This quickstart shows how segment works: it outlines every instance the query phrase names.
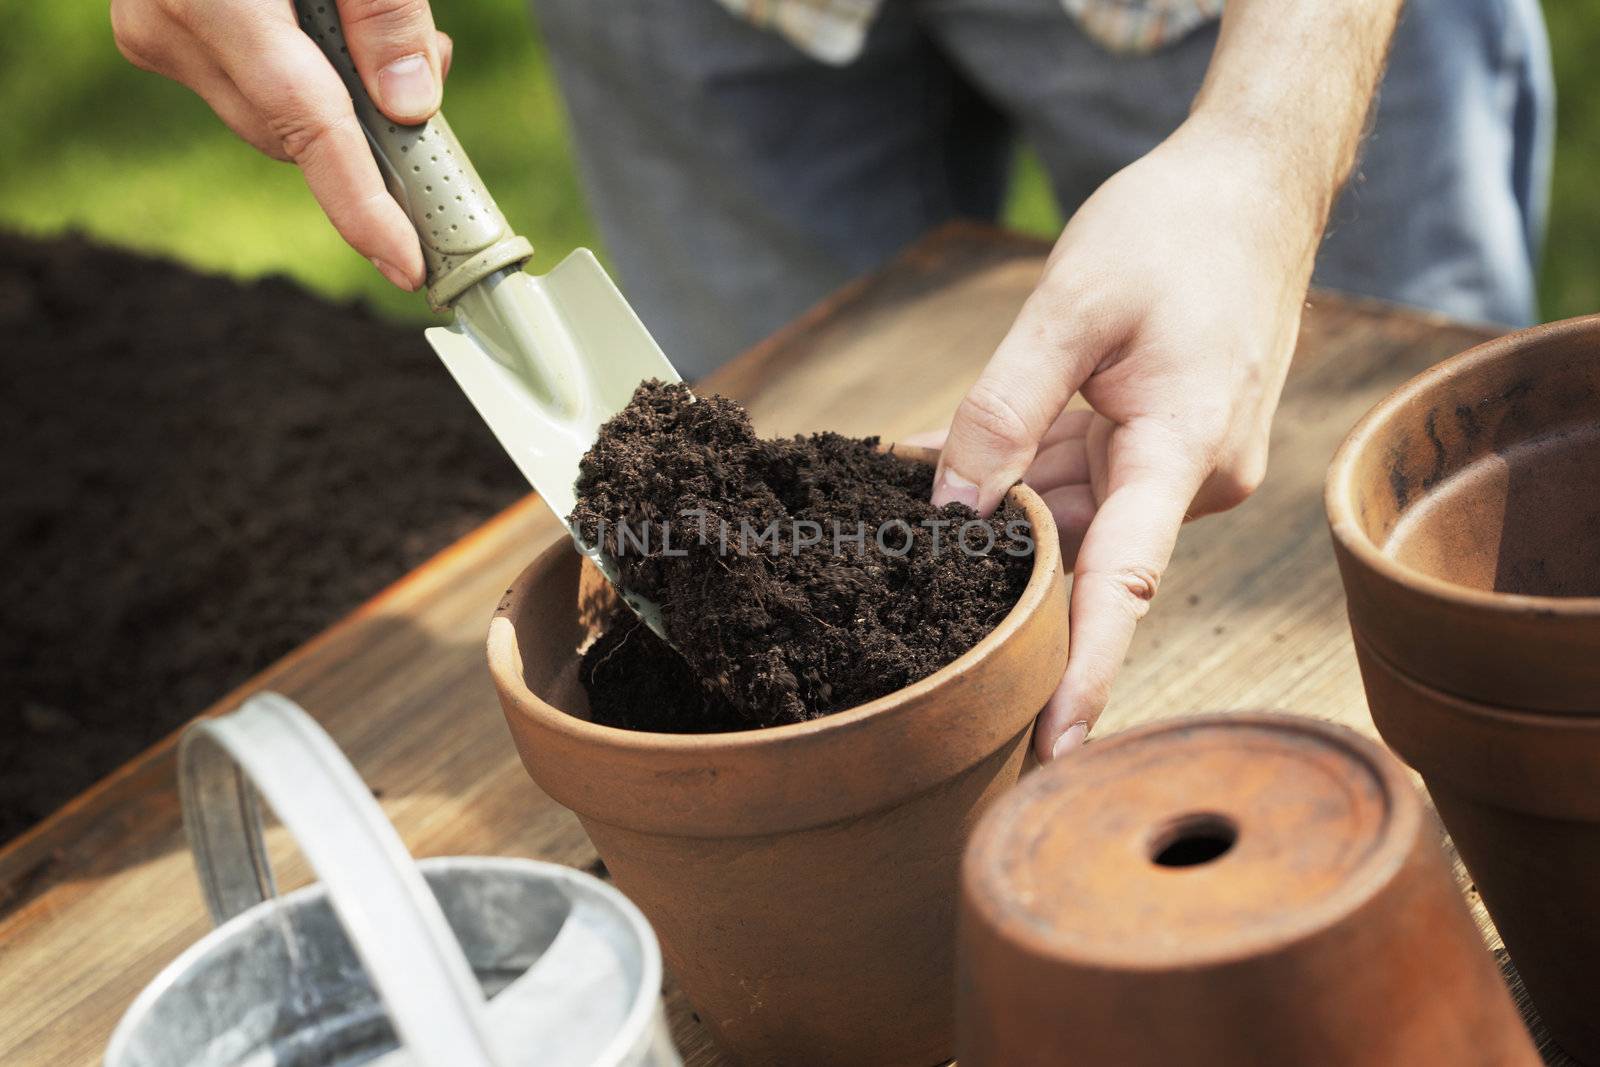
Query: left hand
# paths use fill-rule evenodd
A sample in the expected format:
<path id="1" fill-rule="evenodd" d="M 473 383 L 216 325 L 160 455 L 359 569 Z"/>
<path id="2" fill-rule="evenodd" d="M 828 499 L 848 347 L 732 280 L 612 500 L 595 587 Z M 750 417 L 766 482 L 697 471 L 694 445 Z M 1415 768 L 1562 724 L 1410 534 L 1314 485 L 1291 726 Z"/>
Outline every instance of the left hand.
<path id="1" fill-rule="evenodd" d="M 1194 117 L 1155 150 L 1109 179 L 1070 219 L 1048 260 L 1042 278 L 980 377 L 957 410 L 945 441 L 932 500 L 938 505 L 957 499 L 987 515 L 1020 478 L 1042 493 L 1058 525 L 1065 559 L 1073 569 L 1070 655 L 1064 678 L 1038 719 L 1035 745 L 1046 762 L 1080 744 L 1103 709 L 1138 622 L 1149 609 L 1183 522 L 1242 503 L 1265 475 L 1271 419 L 1289 366 L 1321 226 L 1321 204 L 1300 203 L 1271 146 L 1252 144 L 1249 135 Z M 1064 410 L 1077 393 L 1092 410 Z"/>

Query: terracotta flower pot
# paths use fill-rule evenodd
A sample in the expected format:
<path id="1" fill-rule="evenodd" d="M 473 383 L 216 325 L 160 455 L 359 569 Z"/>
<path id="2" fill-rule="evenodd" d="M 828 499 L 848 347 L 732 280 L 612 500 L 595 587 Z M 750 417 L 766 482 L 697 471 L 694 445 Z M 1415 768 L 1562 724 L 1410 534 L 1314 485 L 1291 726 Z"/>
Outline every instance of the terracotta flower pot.
<path id="1" fill-rule="evenodd" d="M 1433 688 L 1492 704 L 1549 711 L 1600 712 L 1600 464 L 1600 315 L 1525 330 L 1476 347 L 1416 377 L 1385 399 L 1357 425 L 1334 458 L 1326 487 L 1326 502 L 1353 626 L 1387 662 Z"/>
<path id="2" fill-rule="evenodd" d="M 969 847 L 963 872 L 959 1060 L 963 1067 L 1077 1064 L 1108 1067 L 1312 1064 L 1329 1067 L 1429 1064 L 1536 1064 L 1540 1061 L 1444 861 L 1435 825 L 1396 761 L 1355 733 L 1307 718 L 1250 713 L 1167 721 L 1095 742 L 1079 756 L 1039 772 L 986 814 Z"/>
<path id="3" fill-rule="evenodd" d="M 1321 1067 L 1380 1067 L 1418 1064 L 1533 1065 L 1540 1062 L 1447 868 L 1434 823 L 1395 760 L 1348 730 L 1294 716 L 1250 714 L 1182 719 L 1116 735 L 1032 777 L 983 818 L 964 863 L 959 1014 L 961 1067 L 1022 1067 L 1069 1062 L 1094 1067 L 1317 1064 Z"/>
<path id="4" fill-rule="evenodd" d="M 1600 716 L 1519 711 L 1468 702 L 1406 679 L 1357 636 L 1357 652 L 1375 723 L 1392 748 L 1423 775 L 1435 804 L 1479 890 L 1546 1025 L 1566 1050 L 1588 1063 L 1600 1063 L 1600 838 Z"/>
<path id="5" fill-rule="evenodd" d="M 588 722 L 576 651 L 592 637 L 615 601 L 611 588 L 565 542 L 549 550 L 516 580 L 490 625 L 489 662 L 515 742 L 531 776 L 547 793 L 576 812 L 618 885 L 645 912 L 659 936 L 668 966 L 721 1046 L 738 1059 L 753 1064 L 873 1064 L 929 1067 L 953 1052 L 954 932 L 961 850 L 980 812 L 1018 778 L 1035 716 L 1065 670 L 1068 599 L 1055 530 L 1044 502 L 1022 487 L 1012 496 L 1027 512 L 1037 543 L 1034 572 L 1017 605 L 991 633 L 959 659 L 919 683 L 859 707 L 801 724 L 729 734 L 667 735 L 607 728 Z"/>
<path id="6" fill-rule="evenodd" d="M 1600 893 L 1600 673 L 1600 342 L 1600 316 L 1519 332 L 1470 350 L 1410 381 L 1366 416 L 1342 446 L 1329 473 L 1326 502 L 1372 716 L 1385 740 L 1422 775 L 1536 1003 L 1558 1040 L 1573 1053 L 1600 1063 L 1600 1025 L 1591 1006 L 1600 1001 L 1600 935 L 1593 931 Z"/>

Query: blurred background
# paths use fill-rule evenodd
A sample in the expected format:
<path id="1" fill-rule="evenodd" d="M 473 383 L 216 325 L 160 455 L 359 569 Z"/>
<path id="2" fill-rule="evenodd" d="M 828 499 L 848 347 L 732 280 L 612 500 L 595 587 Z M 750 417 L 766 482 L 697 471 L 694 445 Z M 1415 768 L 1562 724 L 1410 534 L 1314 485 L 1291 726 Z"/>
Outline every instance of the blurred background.
<path id="1" fill-rule="evenodd" d="M 173 255 L 192 265 L 245 278 L 280 272 L 332 297 L 362 296 L 384 315 L 419 321 L 429 315 L 422 299 L 395 291 L 339 240 L 310 199 L 297 171 L 244 150 L 198 98 L 176 85 L 129 67 L 112 44 L 104 3 L 13 4 L 8 31 L 0 41 L 0 104 L 12 119 L 6 163 L 0 170 L 0 225 L 40 235 L 75 229 L 130 248 Z M 547 61 L 523 0 L 441 0 L 434 5 L 438 23 L 455 41 L 455 61 L 446 94 L 446 112 L 508 216 L 541 250 L 533 269 L 545 270 L 564 249 L 598 243 L 581 200 Z M 1600 22 L 1588 0 L 1560 0 L 1545 5 L 1559 87 L 1558 141 L 1552 215 L 1541 288 L 1544 318 L 1570 317 L 1600 307 L 1600 198 L 1594 195 L 1600 164 Z M 1053 235 L 1061 222 L 1040 172 L 1024 157 L 1007 212 L 1007 222 L 1024 231 Z"/>
<path id="2" fill-rule="evenodd" d="M 0 43 L 0 104 L 9 126 L 0 177 L 0 419 L 8 434 L 0 476 L 0 843 L 29 826 L 521 495 L 527 488 L 437 362 L 415 327 L 431 317 L 420 295 L 398 293 L 333 233 L 294 168 L 265 159 L 234 138 L 195 95 L 126 63 L 113 45 L 105 1 L 90 3 L 11 3 Z M 456 41 L 445 111 L 510 220 L 540 248 L 532 268 L 542 272 L 573 246 L 600 247 L 578 191 L 562 110 L 525 0 L 436 0 L 436 20 Z M 1600 23 L 1591 0 L 1546 4 L 1560 97 L 1553 207 L 1540 288 L 1547 320 L 1600 310 L 1600 65 Z M 1053 237 L 1061 221 L 1038 167 L 1023 155 L 1004 218 L 1015 229 Z"/>

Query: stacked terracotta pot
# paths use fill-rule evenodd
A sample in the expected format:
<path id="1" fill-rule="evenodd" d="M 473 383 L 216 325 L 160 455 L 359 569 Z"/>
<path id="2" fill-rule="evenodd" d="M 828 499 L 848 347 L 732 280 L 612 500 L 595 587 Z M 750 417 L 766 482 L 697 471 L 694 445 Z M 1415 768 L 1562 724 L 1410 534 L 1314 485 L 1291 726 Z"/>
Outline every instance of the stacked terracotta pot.
<path id="1" fill-rule="evenodd" d="M 1512 1067 L 1540 1062 L 1445 864 L 1436 827 L 1396 761 L 1353 732 L 1299 717 L 1255 714 L 1184 719 L 1115 735 L 1035 775 L 986 815 L 965 858 L 958 1057 L 962 1067 L 1044 1067 L 1068 1062 L 1089 1067 L 1233 1067 L 1304 1064 L 1332 1067 L 1399 1067 L 1417 1064 Z"/>
<path id="2" fill-rule="evenodd" d="M 517 579 L 491 624 L 488 659 L 523 764 L 545 792 L 576 812 L 617 884 L 646 914 L 659 936 L 668 968 L 725 1052 L 749 1064 L 862 1064 L 928 1067 L 952 1055 L 955 919 L 961 851 L 981 811 L 1018 780 L 1036 714 L 1061 677 L 1066 659 L 1067 596 L 1057 537 L 1047 506 L 1029 489 L 1012 491 L 1032 524 L 1037 545 L 1032 576 L 1015 608 L 975 648 L 930 677 L 885 698 L 810 722 L 731 734 L 667 735 L 608 728 L 589 722 L 575 653 L 597 633 L 615 605 L 615 593 L 567 541 L 551 549 Z"/>
<path id="3" fill-rule="evenodd" d="M 1392 394 L 1358 425 L 1333 461 L 1326 498 L 1357 651 L 1374 721 L 1385 740 L 1421 774 L 1541 1014 L 1560 1043 L 1583 1060 L 1600 1063 L 1600 316 L 1559 323 L 1504 337 L 1445 362 Z"/>

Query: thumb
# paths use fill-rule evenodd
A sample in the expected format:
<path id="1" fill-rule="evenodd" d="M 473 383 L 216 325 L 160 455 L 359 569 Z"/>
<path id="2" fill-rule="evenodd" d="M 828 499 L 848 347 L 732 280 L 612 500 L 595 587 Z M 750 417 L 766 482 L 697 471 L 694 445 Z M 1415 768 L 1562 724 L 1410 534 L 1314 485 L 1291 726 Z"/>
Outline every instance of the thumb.
<path id="1" fill-rule="evenodd" d="M 424 122 L 438 110 L 442 97 L 443 75 L 439 42 L 427 0 L 337 0 L 344 36 L 356 68 L 369 95 L 384 114 L 395 122 L 412 125 Z"/>
<path id="2" fill-rule="evenodd" d="M 937 506 L 956 501 L 988 515 L 1027 470 L 1042 439 L 1064 407 L 1093 371 L 1102 348 L 1090 332 L 1080 327 L 1077 316 L 1065 309 L 1059 296 L 1041 287 L 1030 297 L 993 356 L 954 414 L 938 467 L 932 499 Z"/>

